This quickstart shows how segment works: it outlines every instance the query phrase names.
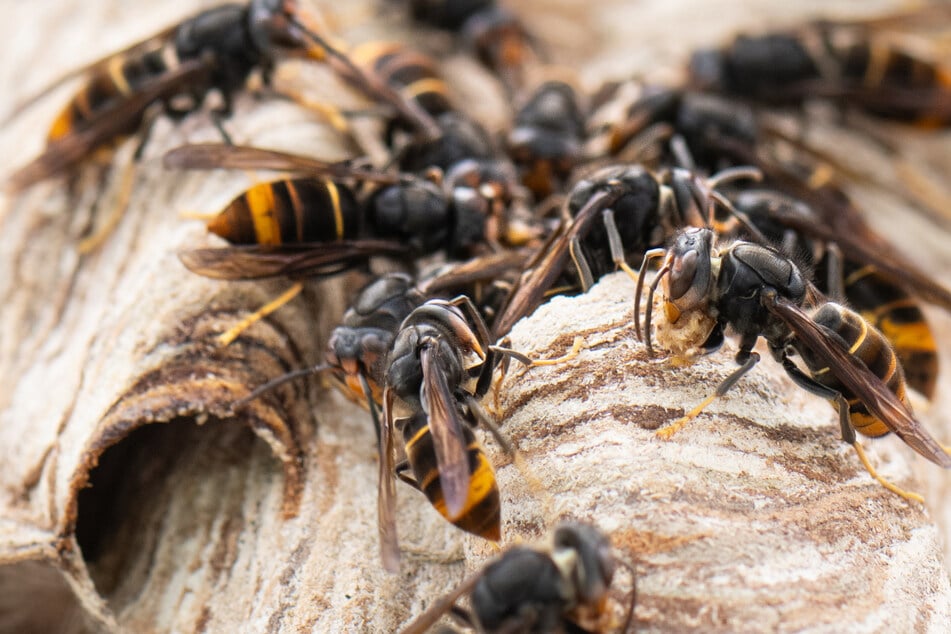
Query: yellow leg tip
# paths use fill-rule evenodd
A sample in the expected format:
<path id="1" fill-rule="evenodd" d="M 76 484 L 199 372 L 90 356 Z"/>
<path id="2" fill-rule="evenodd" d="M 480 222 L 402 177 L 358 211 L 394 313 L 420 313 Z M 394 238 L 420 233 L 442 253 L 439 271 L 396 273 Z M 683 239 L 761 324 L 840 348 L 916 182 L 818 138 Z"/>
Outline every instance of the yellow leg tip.
<path id="1" fill-rule="evenodd" d="M 570 351 L 563 356 L 552 359 L 545 359 L 532 361 L 531 367 L 558 365 L 572 360 L 578 356 L 582 350 L 587 347 L 587 342 L 582 336 L 575 336 L 572 347 Z"/>
<path id="2" fill-rule="evenodd" d="M 699 405 L 672 424 L 655 432 L 655 435 L 662 440 L 668 440 L 691 421 L 695 418 L 711 403 L 718 397 L 715 393 L 703 400 Z"/>
<path id="3" fill-rule="evenodd" d="M 858 455 L 863 465 L 871 476 L 881 485 L 888 490 L 907 500 L 923 504 L 925 499 L 920 495 L 916 493 L 907 491 L 890 482 L 883 477 L 879 475 L 871 464 L 859 442 L 857 441 L 853 443 L 853 447 Z"/>
<path id="4" fill-rule="evenodd" d="M 235 327 L 233 327 L 217 336 L 215 340 L 218 346 L 225 347 L 229 345 L 245 330 L 251 325 L 247 324 L 243 321 Z"/>
<path id="5" fill-rule="evenodd" d="M 219 346 L 224 347 L 230 344 L 239 336 L 251 326 L 276 310 L 289 302 L 299 294 L 303 288 L 302 282 L 296 282 L 293 286 L 277 298 L 259 309 L 230 328 L 216 337 L 216 340 Z"/>
<path id="6" fill-rule="evenodd" d="M 135 177 L 135 162 L 130 162 L 121 173 L 119 188 L 113 208 L 100 228 L 96 229 L 94 233 L 78 243 L 77 250 L 80 255 L 86 255 L 98 249 L 114 231 L 119 224 L 127 209 L 132 193 Z"/>
<path id="7" fill-rule="evenodd" d="M 667 427 L 659 429 L 655 431 L 655 436 L 660 439 L 666 441 L 670 440 L 675 433 L 680 430 L 684 426 L 681 424 L 675 423 Z"/>
<path id="8" fill-rule="evenodd" d="M 911 501 L 916 502 L 920 504 L 924 504 L 925 500 L 924 500 L 923 496 L 913 492 L 904 492 L 898 494 Z"/>

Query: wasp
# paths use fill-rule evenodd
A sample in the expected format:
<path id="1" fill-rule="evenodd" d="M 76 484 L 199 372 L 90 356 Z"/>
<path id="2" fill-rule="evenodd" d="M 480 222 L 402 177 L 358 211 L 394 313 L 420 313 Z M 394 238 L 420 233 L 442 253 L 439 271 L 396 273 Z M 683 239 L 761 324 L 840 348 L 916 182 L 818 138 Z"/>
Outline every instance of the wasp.
<path id="1" fill-rule="evenodd" d="M 697 173 L 678 168 L 655 173 L 639 165 L 616 165 L 603 168 L 574 184 L 563 212 L 561 222 L 529 263 L 529 269 L 513 288 L 493 326 L 496 335 L 506 334 L 518 320 L 533 311 L 554 286 L 587 290 L 595 280 L 619 267 L 635 280 L 637 276 L 626 260 L 638 260 L 645 252 L 662 244 L 679 229 L 686 226 L 708 226 L 718 204 L 732 210 L 732 205 L 716 189 L 724 184 L 742 178 L 758 179 L 760 175 L 755 169 L 739 167 L 705 178 Z M 570 257 L 580 279 L 558 283 Z"/>
<path id="2" fill-rule="evenodd" d="M 489 335 L 483 320 L 467 297 L 460 296 L 453 300 L 430 300 L 413 311 L 400 326 L 388 358 L 383 395 L 384 420 L 381 429 L 381 459 L 379 490 L 381 542 L 385 567 L 392 570 L 397 569 L 398 555 L 395 533 L 395 503 L 394 474 L 423 492 L 437 511 L 453 524 L 470 533 L 495 541 L 500 540 L 500 499 L 493 468 L 471 428 L 480 423 L 493 432 L 507 450 L 511 449 L 479 402 L 489 389 L 499 357 L 498 349 L 490 345 Z M 407 461 L 396 466 L 393 437 L 397 432 L 402 437 Z"/>
<path id="3" fill-rule="evenodd" d="M 787 163 L 778 168 L 767 159 L 758 163 L 766 172 L 770 189 L 738 192 L 730 196 L 736 207 L 749 218 L 750 222 L 788 255 L 802 258 L 807 266 L 815 268 L 816 281 L 820 289 L 834 298 L 847 301 L 886 335 L 909 372 L 908 379 L 912 387 L 930 399 L 934 393 L 938 364 L 934 335 L 919 305 L 922 300 L 951 311 L 951 292 L 911 262 L 871 228 L 846 193 L 830 181 L 817 178 L 817 171 L 807 166 Z M 746 236 L 740 229 L 733 235 Z"/>
<path id="4" fill-rule="evenodd" d="M 278 276 L 298 277 L 334 273 L 376 255 L 409 255 L 415 257 L 443 250 L 455 257 L 471 255 L 487 242 L 521 247 L 537 234 L 529 219 L 510 218 L 507 214 L 513 195 L 509 184 L 516 176 L 497 164 L 460 161 L 436 182 L 407 173 L 388 173 L 258 148 L 218 144 L 184 146 L 165 155 L 165 166 L 190 169 L 227 168 L 279 170 L 307 175 L 258 184 L 237 197 L 208 224 L 211 231 L 232 242 L 232 246 L 196 249 L 183 252 L 180 257 L 191 271 L 221 279 L 255 279 Z M 349 180 L 377 185 L 362 196 L 344 181 Z"/>
<path id="5" fill-rule="evenodd" d="M 166 114 L 181 117 L 197 109 L 211 91 L 221 93 L 223 103 L 216 115 L 225 115 L 230 112 L 233 95 L 244 86 L 251 73 L 258 69 L 265 83 L 269 82 L 276 59 L 287 57 L 301 57 L 317 61 L 329 60 L 349 73 L 367 93 L 393 105 L 428 133 L 436 134 L 432 121 L 413 104 L 403 99 L 382 81 L 366 73 L 306 24 L 311 19 L 291 0 L 252 0 L 246 4 L 229 4 L 204 11 L 146 40 L 70 73 L 87 77 L 85 84 L 55 120 L 48 134 L 47 147 L 38 157 L 14 173 L 8 184 L 14 190 L 19 190 L 73 168 L 98 149 L 142 129 L 150 106 L 158 103 Z M 26 104 L 34 102 L 61 82 L 57 81 Z"/>
<path id="6" fill-rule="evenodd" d="M 508 153 L 522 172 L 521 177 L 522 183 L 540 200 L 560 190 L 581 158 L 585 135 L 585 120 L 576 92 L 570 85 L 563 82 L 551 81 L 543 84 L 530 96 L 527 102 L 515 115 L 513 126 L 506 139 Z"/>
<path id="7" fill-rule="evenodd" d="M 795 229 L 782 222 L 782 218 L 797 217 L 812 224 L 823 221 L 811 207 L 791 197 L 770 189 L 750 189 L 731 196 L 732 202 L 768 240 L 787 256 L 795 259 L 801 266 L 813 271 L 813 278 L 820 291 L 838 301 L 844 300 L 887 338 L 904 370 L 907 384 L 930 400 L 934 397 L 939 365 L 935 337 L 915 295 L 908 287 L 883 274 L 876 264 L 859 261 L 843 253 L 837 241 L 827 241 L 810 237 L 810 233 Z M 741 227 L 728 232 L 733 236 L 748 237 Z M 886 250 L 876 262 L 888 257 Z"/>
<path id="8" fill-rule="evenodd" d="M 587 622 L 601 620 L 605 614 L 605 604 L 617 567 L 623 565 L 629 569 L 633 579 L 633 567 L 614 555 L 608 537 L 594 526 L 575 522 L 562 522 L 554 530 L 551 546 L 544 550 L 525 546 L 514 546 L 464 580 L 403 629 L 402 634 L 423 634 L 442 617 L 450 612 L 478 631 L 493 634 L 506 632 L 542 633 L 591 631 Z M 636 600 L 636 580 L 627 607 L 626 617 L 619 632 L 626 632 L 631 621 Z M 471 612 L 462 609 L 454 604 L 466 594 L 471 601 Z"/>
<path id="9" fill-rule="evenodd" d="M 368 170 L 346 163 L 331 163 L 287 153 L 235 145 L 210 144 L 185 146 L 166 154 L 165 165 L 174 168 L 229 168 L 277 170 L 301 175 L 256 185 L 240 195 L 209 223 L 210 229 L 233 243 L 227 247 L 200 248 L 182 252 L 179 256 L 188 269 L 205 276 L 228 280 L 247 280 L 274 277 L 298 278 L 333 274 L 367 263 L 377 256 L 396 256 L 417 264 L 420 257 L 442 251 L 453 257 L 467 257 L 487 250 L 517 247 L 534 242 L 544 230 L 519 202 L 514 167 L 505 161 L 461 159 L 451 164 L 446 173 L 434 166 L 425 176 Z M 293 299 L 304 288 L 299 280 L 292 288 L 221 335 L 219 341 L 226 345 L 251 324 Z M 430 158 L 447 158 L 458 149 L 449 133 L 433 143 Z M 359 195 L 350 185 L 355 182 L 363 186 Z"/>
<path id="10" fill-rule="evenodd" d="M 673 164 L 686 168 L 714 172 L 732 165 L 752 165 L 762 170 L 769 185 L 817 206 L 827 207 L 831 216 L 851 213 L 850 202 L 838 183 L 845 179 L 875 187 L 883 186 L 869 176 L 843 165 L 838 158 L 807 144 L 745 101 L 733 97 L 703 93 L 688 89 L 646 86 L 636 81 L 607 86 L 601 103 L 589 119 L 589 138 L 585 153 L 589 158 L 612 157 L 651 164 Z M 933 216 L 942 217 L 944 207 L 909 181 L 908 188 L 888 188 L 890 194 L 897 193 L 912 204 Z M 899 149 L 884 142 L 885 149 L 898 154 Z"/>
<path id="11" fill-rule="evenodd" d="M 885 337 L 855 311 L 822 298 L 794 262 L 775 249 L 760 244 L 738 241 L 718 250 L 714 246 L 715 233 L 705 228 L 689 228 L 677 234 L 670 248 L 647 253 L 639 278 L 635 306 L 636 333 L 646 338 L 648 352 L 652 355 L 650 324 L 654 290 L 659 282 L 664 281 L 663 314 L 666 325 L 677 329 L 677 322 L 698 313 L 702 318 L 679 331 L 671 346 L 675 355 L 697 345 L 703 353 L 718 349 L 724 340 L 724 329 L 731 328 L 739 337 L 739 349 L 734 359 L 740 367 L 721 381 L 714 394 L 678 421 L 657 432 L 665 440 L 699 414 L 714 399 L 723 395 L 760 361 L 759 355 L 752 349 L 761 336 L 766 342 L 773 357 L 797 385 L 832 402 L 838 410 L 842 439 L 854 447 L 867 471 L 885 487 L 907 499 L 922 501 L 919 495 L 904 491 L 875 473 L 856 437 L 856 431 L 872 438 L 893 432 L 920 455 L 943 468 L 951 468 L 951 457 L 915 418 L 906 397 L 906 384 L 902 368 Z M 643 336 L 640 326 L 639 305 L 647 260 L 664 256 L 664 264 L 650 287 Z M 799 369 L 792 357 L 800 356 L 809 372 Z"/>
<path id="12" fill-rule="evenodd" d="M 922 28 L 939 22 L 947 24 L 947 7 L 929 7 L 919 12 L 862 21 L 814 21 L 792 31 L 740 36 L 722 48 L 694 52 L 689 65 L 691 83 L 701 89 L 712 90 L 773 104 L 796 104 L 813 97 L 829 98 L 877 116 L 899 120 L 928 128 L 944 127 L 951 123 L 951 69 L 917 46 L 909 44 L 908 27 Z M 918 45 L 922 43 L 922 33 L 917 33 Z"/>
<path id="13" fill-rule="evenodd" d="M 438 512 L 452 524 L 472 534 L 494 541 L 501 538 L 499 491 L 492 466 L 472 431 L 479 424 L 487 429 L 507 454 L 516 458 L 515 448 L 502 434 L 480 401 L 492 387 L 495 369 L 505 360 L 514 359 L 529 367 L 558 364 L 576 357 L 584 342 L 577 338 L 571 351 L 557 359 L 533 360 L 514 350 L 492 345 L 487 326 L 472 300 L 465 294 L 450 300 L 430 299 L 414 310 L 401 324 L 387 359 L 383 395 L 383 421 L 380 440 L 381 458 L 379 489 L 379 509 L 382 558 L 387 570 L 397 570 L 399 556 L 395 525 L 395 476 L 422 492 Z M 401 436 L 406 460 L 396 464 L 394 439 L 397 432 Z"/>
<path id="14" fill-rule="evenodd" d="M 169 167 L 203 168 L 306 169 L 323 176 L 291 177 L 269 182 L 258 183 L 235 198 L 208 223 L 209 230 L 232 243 L 229 247 L 192 249 L 181 253 L 180 258 L 190 270 L 209 277 L 232 280 L 257 279 L 280 276 L 299 277 L 336 273 L 375 255 L 404 253 L 405 247 L 395 241 L 367 239 L 363 230 L 365 205 L 358 200 L 356 192 L 343 180 L 357 178 L 393 185 L 398 182 L 397 178 L 351 168 L 344 164 L 334 164 L 260 149 L 220 144 L 184 146 L 165 155 L 165 164 Z"/>

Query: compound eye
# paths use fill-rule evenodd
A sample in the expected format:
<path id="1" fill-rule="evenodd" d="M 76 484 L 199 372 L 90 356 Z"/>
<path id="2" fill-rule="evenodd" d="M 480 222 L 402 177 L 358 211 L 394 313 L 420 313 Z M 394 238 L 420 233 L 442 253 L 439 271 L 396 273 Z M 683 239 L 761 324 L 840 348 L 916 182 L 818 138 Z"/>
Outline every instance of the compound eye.
<path id="1" fill-rule="evenodd" d="M 692 287 L 696 278 L 699 255 L 697 251 L 690 251 L 682 256 L 674 259 L 669 277 L 669 290 L 670 298 L 675 300 L 684 296 Z"/>

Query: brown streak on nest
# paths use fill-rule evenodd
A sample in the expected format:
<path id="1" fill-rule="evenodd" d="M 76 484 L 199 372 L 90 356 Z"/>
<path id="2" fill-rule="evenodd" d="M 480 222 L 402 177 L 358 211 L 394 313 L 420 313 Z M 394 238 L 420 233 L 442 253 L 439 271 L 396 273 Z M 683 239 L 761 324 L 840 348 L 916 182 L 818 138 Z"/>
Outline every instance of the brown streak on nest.
<path id="1" fill-rule="evenodd" d="M 599 359 L 583 358 L 569 362 L 573 365 L 566 367 L 544 368 L 546 381 L 542 381 L 533 376 L 528 389 L 521 388 L 510 390 L 503 390 L 504 417 L 510 411 L 519 411 L 529 403 L 539 399 L 563 402 L 575 399 L 587 401 L 590 396 L 609 387 L 613 388 L 623 384 L 624 380 L 631 374 L 637 376 L 638 372 L 628 372 L 628 368 L 608 365 Z M 508 397 L 513 390 L 519 395 L 514 399 Z M 512 382 L 518 382 L 520 377 L 515 377 Z"/>
<path id="2" fill-rule="evenodd" d="M 500 414 L 500 420 L 504 421 L 509 416 L 509 412 L 519 411 L 529 403 L 547 396 L 550 397 L 561 393 L 559 389 L 564 389 L 565 385 L 571 382 L 570 377 L 566 372 L 561 380 L 557 384 L 549 383 L 541 383 L 533 382 L 532 389 L 527 390 L 521 389 L 517 398 L 513 400 L 509 396 L 511 392 L 507 389 L 502 389 L 502 402 L 503 408 Z M 510 383 L 513 380 L 507 380 L 506 383 Z M 518 381 L 517 377 L 514 381 Z"/>
<path id="3" fill-rule="evenodd" d="M 276 609 L 269 617 L 266 628 L 266 632 L 281 632 L 284 619 L 288 610 L 295 605 L 298 592 L 298 571 L 309 558 L 313 542 L 312 538 L 306 537 L 301 540 L 290 554 L 279 579 L 282 590 L 280 601 Z"/>
<path id="4" fill-rule="evenodd" d="M 298 631 L 305 632 L 315 632 L 319 621 L 334 607 L 328 600 L 321 596 L 318 596 L 311 599 L 311 602 L 316 608 L 310 617 L 300 625 Z"/>
<path id="5" fill-rule="evenodd" d="M 812 481 L 833 485 L 851 479 L 864 470 L 860 466 L 857 459 L 852 469 L 838 457 L 832 454 L 819 458 L 797 458 L 784 453 L 774 459 L 774 461 L 788 470 L 799 474 Z"/>
<path id="6" fill-rule="evenodd" d="M 505 533 L 518 536 L 518 540 L 523 541 L 531 541 L 541 539 L 545 533 L 544 527 L 537 522 L 520 520 L 513 520 L 505 523 Z"/>
<path id="7" fill-rule="evenodd" d="M 755 429 L 773 442 L 780 443 L 787 443 L 800 445 L 805 444 L 828 444 L 831 436 L 831 431 L 813 427 L 785 424 L 776 424 L 764 423 L 727 413 L 718 415 L 720 419 L 730 420 L 742 427 Z"/>
<path id="8" fill-rule="evenodd" d="M 51 444 L 43 453 L 35 465 L 27 471 L 22 480 L 20 485 L 14 492 L 12 501 L 20 505 L 24 505 L 28 504 L 31 492 L 39 483 L 50 456 L 55 450 L 55 445 Z"/>
<path id="9" fill-rule="evenodd" d="M 572 434 L 577 428 L 599 419 L 610 418 L 626 424 L 633 424 L 642 429 L 655 430 L 681 415 L 683 410 L 672 409 L 657 405 L 621 405 L 613 404 L 597 409 L 587 410 L 571 417 L 561 418 L 556 426 L 559 436 L 566 437 Z M 529 427 L 529 431 L 521 435 L 522 438 L 539 440 L 549 437 L 551 432 L 551 426 L 535 425 Z M 585 397 L 589 391 L 588 385 L 574 388 L 561 390 L 565 400 Z M 525 399 L 526 404 L 532 399 Z M 516 405 L 512 410 L 518 410 Z M 517 401 L 522 401 L 521 396 Z"/>
<path id="10" fill-rule="evenodd" d="M 732 421 L 740 427 L 753 428 L 778 445 L 791 444 L 796 446 L 796 454 L 781 450 L 767 459 L 809 479 L 826 484 L 832 484 L 853 478 L 863 469 L 857 459 L 851 461 L 843 458 L 835 449 L 842 444 L 833 438 L 833 428 L 825 429 L 785 424 L 772 425 L 762 423 L 730 414 L 720 414 L 719 419 Z M 811 451 L 807 457 L 800 457 L 800 449 L 806 445 L 814 447 L 828 447 L 827 451 L 817 458 Z"/>
<path id="11" fill-rule="evenodd" d="M 556 353 L 560 350 L 570 350 L 576 337 L 581 337 L 587 341 L 592 340 L 590 350 L 599 349 L 615 342 L 621 333 L 619 331 L 630 326 L 630 320 L 617 321 L 595 327 L 561 333 L 548 344 L 547 349 Z"/>
<path id="12" fill-rule="evenodd" d="M 690 535 L 674 536 L 665 535 L 650 531 L 640 531 L 636 529 L 618 529 L 611 534 L 611 540 L 615 547 L 635 556 L 642 555 L 648 555 L 669 552 L 678 548 L 683 545 L 709 538 L 711 534 L 703 533 Z"/>
<path id="13" fill-rule="evenodd" d="M 657 405 L 614 405 L 604 410 L 611 417 L 623 423 L 631 423 L 642 429 L 652 431 L 656 430 L 680 416 L 683 409 L 673 409 Z"/>
<path id="14" fill-rule="evenodd" d="M 562 442 L 575 436 L 575 430 L 588 424 L 597 418 L 596 413 L 584 412 L 571 417 L 560 418 L 554 426 L 543 421 L 537 421 L 541 423 L 527 426 L 528 431 L 519 435 L 520 440 L 544 440 L 550 438 L 555 432 Z M 550 447 L 543 446 L 535 450 L 521 450 L 528 457 L 536 454 L 543 455 L 550 451 Z"/>
<path id="15" fill-rule="evenodd" d="M 210 606 L 204 605 L 201 610 L 198 617 L 195 622 L 193 631 L 198 632 L 203 632 L 207 630 L 210 621 L 213 615 Z"/>
<path id="16" fill-rule="evenodd" d="M 865 550 L 878 550 L 887 548 L 898 540 L 907 542 L 912 530 L 898 522 L 894 522 L 876 513 L 870 513 L 870 508 L 877 506 L 903 513 L 908 513 L 908 502 L 899 498 L 871 480 L 867 486 L 860 487 L 843 485 L 831 496 L 816 497 L 807 505 L 794 510 L 780 512 L 774 516 L 802 530 L 815 543 L 835 548 L 840 546 L 843 540 L 853 539 L 865 545 Z"/>
<path id="17" fill-rule="evenodd" d="M 208 561 L 211 571 L 211 579 L 216 581 L 235 564 L 238 554 L 238 537 L 245 528 L 243 519 L 231 515 L 225 519 L 220 528 L 217 543 Z M 196 630 L 203 629 L 196 626 Z"/>
<path id="18" fill-rule="evenodd" d="M 287 563 L 280 577 L 281 585 L 285 587 L 290 585 L 296 575 L 297 570 L 304 564 L 309 557 L 313 546 L 313 539 L 305 536 L 297 545 L 288 558 Z"/>
<path id="19" fill-rule="evenodd" d="M 739 481 L 743 474 L 738 475 L 730 488 L 720 487 L 720 495 L 716 496 L 711 495 L 711 490 L 702 471 L 698 471 L 694 480 L 671 497 L 672 501 L 689 506 L 695 514 L 708 518 L 733 519 L 737 516 L 748 517 L 756 512 L 756 503 L 749 494 L 756 490 L 745 486 Z"/>
<path id="20" fill-rule="evenodd" d="M 710 603 L 704 598 L 695 598 L 679 595 L 670 597 L 658 594 L 652 594 L 638 597 L 638 612 L 665 615 L 662 622 L 665 630 L 681 632 L 701 632 L 705 633 L 730 631 L 727 627 L 728 623 L 725 615 L 717 618 L 717 613 L 710 609 Z"/>
<path id="21" fill-rule="evenodd" d="M 318 443 L 315 449 L 315 456 L 316 468 L 323 474 L 322 485 L 317 493 L 318 498 L 317 505 L 319 516 L 328 512 L 334 501 L 334 492 L 337 488 L 340 478 L 340 473 L 337 464 L 337 454 L 340 450 L 340 446 L 332 446 L 327 443 Z"/>

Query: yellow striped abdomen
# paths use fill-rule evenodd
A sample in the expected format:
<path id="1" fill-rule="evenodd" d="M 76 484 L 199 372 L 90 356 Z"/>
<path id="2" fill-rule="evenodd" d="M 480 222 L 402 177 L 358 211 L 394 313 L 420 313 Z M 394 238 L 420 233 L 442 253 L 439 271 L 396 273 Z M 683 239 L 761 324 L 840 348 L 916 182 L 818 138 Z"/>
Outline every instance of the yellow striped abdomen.
<path id="1" fill-rule="evenodd" d="M 432 437 L 425 416 L 419 415 L 409 420 L 403 431 L 407 457 L 420 489 L 439 513 L 454 525 L 470 533 L 496 542 L 501 538 L 500 519 L 500 497 L 493 469 L 471 429 L 466 426 L 462 427 L 463 436 L 466 443 L 470 474 L 470 484 L 467 499 L 459 515 L 453 518 L 448 515 L 441 488 Z"/>
<path id="2" fill-rule="evenodd" d="M 862 360 L 871 372 L 881 379 L 886 385 L 904 404 L 908 405 L 903 370 L 898 360 L 884 336 L 853 310 L 830 303 L 822 306 L 813 316 L 814 321 L 838 334 L 849 348 L 850 353 Z M 799 350 L 814 379 L 820 383 L 841 393 L 848 400 L 851 422 L 856 430 L 864 435 L 874 437 L 887 434 L 890 430 L 881 420 L 869 413 L 864 404 L 842 385 L 829 369 L 815 359 L 805 350 Z"/>
<path id="3" fill-rule="evenodd" d="M 159 77 L 168 70 L 166 62 L 163 57 L 163 45 L 157 42 L 155 47 L 133 57 L 118 55 L 108 60 L 104 66 L 92 73 L 85 83 L 55 119 L 48 133 L 48 141 L 54 141 L 76 132 L 84 130 L 93 121 L 139 90 L 143 85 Z M 141 125 L 141 116 L 131 121 L 126 134 L 131 134 Z"/>
<path id="4" fill-rule="evenodd" d="M 233 244 L 255 244 L 270 245 L 312 242 L 331 242 L 354 238 L 360 233 L 362 220 L 360 208 L 353 193 L 348 187 L 326 180 L 303 178 L 287 179 L 254 185 L 236 198 L 208 224 L 209 231 L 224 238 Z"/>

